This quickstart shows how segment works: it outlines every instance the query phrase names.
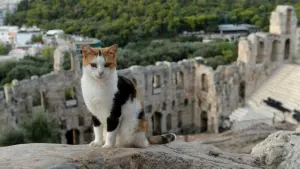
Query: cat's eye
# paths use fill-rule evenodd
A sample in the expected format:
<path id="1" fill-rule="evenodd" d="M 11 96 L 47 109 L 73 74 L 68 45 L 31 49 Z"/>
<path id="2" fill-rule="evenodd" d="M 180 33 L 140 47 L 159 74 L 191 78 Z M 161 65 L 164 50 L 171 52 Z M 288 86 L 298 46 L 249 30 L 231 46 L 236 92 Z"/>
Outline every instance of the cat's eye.
<path id="1" fill-rule="evenodd" d="M 105 66 L 105 67 L 109 67 L 111 64 L 110 63 L 106 63 Z"/>
<path id="2" fill-rule="evenodd" d="M 90 65 L 92 66 L 90 67 L 97 68 L 97 64 L 95 63 L 91 63 Z"/>

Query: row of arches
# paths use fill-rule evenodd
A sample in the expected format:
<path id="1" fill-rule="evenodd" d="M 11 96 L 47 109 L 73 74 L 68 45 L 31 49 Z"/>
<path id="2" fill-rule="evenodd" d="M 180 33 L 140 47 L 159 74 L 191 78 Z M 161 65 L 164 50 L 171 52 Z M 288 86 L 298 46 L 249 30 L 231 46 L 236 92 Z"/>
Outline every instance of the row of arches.
<path id="1" fill-rule="evenodd" d="M 280 43 L 282 43 L 278 40 L 274 40 L 272 43 L 271 57 L 270 59 L 272 62 L 277 61 L 280 53 L 279 54 L 280 47 Z M 264 54 L 265 48 L 265 43 L 263 41 L 259 41 L 258 43 L 257 50 L 256 63 L 262 63 L 265 57 L 265 52 Z M 290 56 L 290 50 L 291 44 L 290 39 L 286 39 L 284 43 L 284 60 L 288 60 Z"/>
<path id="2" fill-rule="evenodd" d="M 180 71 L 175 73 L 174 72 L 172 79 L 173 77 L 173 84 L 177 87 L 175 88 L 180 89 L 184 88 L 184 75 L 182 71 Z M 159 75 L 154 75 L 152 79 L 152 82 L 153 94 L 158 94 L 160 93 L 160 89 L 163 83 L 162 82 L 161 76 Z"/>
<path id="3" fill-rule="evenodd" d="M 163 125 L 162 118 L 162 113 L 160 112 L 155 112 L 151 118 L 152 124 L 152 134 L 154 135 L 158 135 L 162 134 L 162 123 Z M 173 130 L 172 129 L 172 115 L 170 114 L 169 113 L 166 117 L 166 127 L 167 131 Z M 182 113 L 180 110 L 177 115 L 177 126 L 178 128 L 182 127 Z"/>
<path id="4" fill-rule="evenodd" d="M 162 123 L 163 125 L 162 118 L 162 113 L 160 112 L 155 112 L 152 117 L 151 119 L 152 121 L 152 134 L 154 135 L 158 135 L 162 134 Z M 208 115 L 206 111 L 202 111 L 200 115 L 200 119 L 199 124 L 200 122 L 200 128 L 201 132 L 207 132 L 208 130 Z M 177 131 L 179 131 L 183 126 L 183 115 L 182 111 L 179 111 L 177 114 L 177 125 L 176 123 Z M 168 114 L 166 117 L 166 127 L 167 131 L 173 130 L 172 129 L 172 122 L 174 122 L 172 118 L 172 114 Z M 214 118 L 212 118 L 212 119 L 214 123 Z"/>

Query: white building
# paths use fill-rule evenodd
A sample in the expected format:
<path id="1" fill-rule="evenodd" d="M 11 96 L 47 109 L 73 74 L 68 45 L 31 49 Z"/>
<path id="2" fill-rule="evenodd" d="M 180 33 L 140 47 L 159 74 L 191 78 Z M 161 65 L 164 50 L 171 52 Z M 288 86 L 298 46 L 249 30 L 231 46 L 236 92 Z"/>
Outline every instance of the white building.
<path id="1" fill-rule="evenodd" d="M 56 46 L 57 44 L 57 40 L 60 36 L 64 35 L 64 31 L 62 30 L 57 29 L 55 30 L 48 30 L 44 36 L 43 35 L 43 40 L 44 44 L 49 45 L 51 45 Z"/>
<path id="2" fill-rule="evenodd" d="M 0 26 L 0 43 L 15 43 L 15 37 L 18 31 L 18 27 L 16 26 Z"/>
<path id="3" fill-rule="evenodd" d="M 39 35 L 43 32 L 40 31 L 42 30 L 36 27 L 37 26 L 29 27 L 28 28 L 24 26 L 21 28 L 20 29 L 16 35 L 15 40 L 15 47 L 27 45 L 30 41 L 31 42 L 32 37 L 35 36 Z"/>

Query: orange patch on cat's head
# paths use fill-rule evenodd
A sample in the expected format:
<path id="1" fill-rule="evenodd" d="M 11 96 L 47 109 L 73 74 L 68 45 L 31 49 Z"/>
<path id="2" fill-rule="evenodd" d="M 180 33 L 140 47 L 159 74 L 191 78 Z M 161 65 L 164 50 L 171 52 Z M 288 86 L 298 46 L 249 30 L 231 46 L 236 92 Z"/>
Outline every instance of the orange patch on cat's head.
<path id="1" fill-rule="evenodd" d="M 109 68 L 115 68 L 117 64 L 116 63 L 117 50 L 118 46 L 119 45 L 115 44 L 109 47 L 99 48 L 93 48 L 89 46 L 85 45 L 82 46 L 82 52 L 83 62 L 83 66 L 85 66 L 87 65 L 99 55 L 99 52 L 101 52 L 101 55 L 106 58 L 106 64 L 110 65 L 109 66 Z"/>
<path id="2" fill-rule="evenodd" d="M 98 48 L 93 48 L 87 45 L 83 45 L 82 48 L 82 56 L 83 66 L 84 66 L 88 65 L 91 61 L 95 59 L 96 56 L 97 58 L 100 49 Z"/>

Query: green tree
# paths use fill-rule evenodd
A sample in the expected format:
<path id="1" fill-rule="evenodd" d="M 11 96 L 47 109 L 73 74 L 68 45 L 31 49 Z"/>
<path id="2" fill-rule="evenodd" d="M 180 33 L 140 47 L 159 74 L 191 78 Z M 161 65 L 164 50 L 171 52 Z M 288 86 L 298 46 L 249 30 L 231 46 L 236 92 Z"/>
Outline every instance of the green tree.
<path id="1" fill-rule="evenodd" d="M 7 14 L 5 20 L 6 24 L 19 25 L 36 25 L 44 29 L 64 29 L 66 33 L 80 34 L 100 38 L 105 44 L 118 43 L 122 46 L 126 46 L 127 42 L 133 42 L 143 39 L 152 38 L 171 37 L 185 31 L 204 30 L 208 32 L 213 32 L 217 30 L 217 25 L 223 23 L 245 23 L 254 24 L 266 30 L 268 29 L 270 13 L 279 4 L 287 4 L 294 5 L 297 15 L 300 16 L 300 1 L 280 0 L 273 1 L 267 0 L 197 0 L 190 1 L 174 0 L 157 0 L 153 1 L 137 0 L 115 0 L 111 1 L 103 0 L 57 0 L 53 1 L 47 0 L 23 0 L 18 6 L 16 12 Z"/>
<path id="2" fill-rule="evenodd" d="M 5 44 L 0 44 L 0 55 L 7 55 L 9 51 L 8 50 L 7 46 L 3 45 Z"/>

